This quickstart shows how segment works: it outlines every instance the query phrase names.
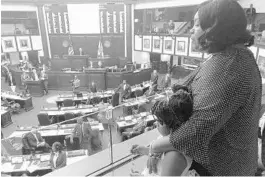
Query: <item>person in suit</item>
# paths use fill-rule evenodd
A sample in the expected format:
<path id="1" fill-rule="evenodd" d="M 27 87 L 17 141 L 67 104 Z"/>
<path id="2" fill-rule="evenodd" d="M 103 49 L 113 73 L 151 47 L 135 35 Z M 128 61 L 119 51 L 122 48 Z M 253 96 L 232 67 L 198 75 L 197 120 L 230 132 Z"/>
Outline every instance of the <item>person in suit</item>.
<path id="1" fill-rule="evenodd" d="M 54 142 L 52 146 L 52 152 L 50 158 L 50 164 L 53 171 L 60 168 L 65 167 L 67 164 L 67 158 L 66 153 L 67 152 L 63 151 L 63 147 L 61 143 L 59 142 Z"/>
<path id="2" fill-rule="evenodd" d="M 80 56 L 85 55 L 83 49 L 81 48 L 79 48 L 79 54 Z"/>
<path id="3" fill-rule="evenodd" d="M 34 151 L 39 150 L 44 152 L 48 152 L 50 151 L 50 147 L 45 141 L 42 137 L 40 133 L 38 131 L 37 127 L 32 127 L 32 128 L 31 132 L 25 134 L 22 139 L 24 148 L 27 150 Z"/>
<path id="4" fill-rule="evenodd" d="M 79 88 L 80 86 L 80 81 L 77 76 L 78 75 L 75 75 L 73 80 L 69 81 L 72 83 L 72 91 L 75 92 L 75 90 Z"/>
<path id="5" fill-rule="evenodd" d="M 193 96 L 194 104 L 193 113 L 188 121 L 169 135 L 153 142 L 150 154 L 172 151 L 179 151 L 193 159 L 193 165 L 199 167 L 204 167 L 204 172 L 211 176 L 254 176 L 257 170 L 258 162 L 258 127 L 260 115 L 262 92 L 262 78 L 253 53 L 247 48 L 254 44 L 254 37 L 246 30 L 247 22 L 244 10 L 237 1 L 231 0 L 212 0 L 202 3 L 194 17 L 194 26 L 191 30 L 192 34 L 191 39 L 196 44 L 196 49 L 213 55 L 206 61 L 187 78 L 183 84 L 190 89 Z M 156 164 L 157 160 L 149 158 L 151 172 L 156 167 L 151 164 Z M 205 177 L 207 174 L 199 174 Z"/>
<path id="6" fill-rule="evenodd" d="M 121 103 L 123 99 L 129 99 L 131 95 L 131 86 L 128 84 L 127 84 L 126 80 L 123 80 L 123 83 L 119 85 L 119 86 L 116 91 L 117 92 L 121 93 L 120 94 L 120 98 L 119 96 L 120 100 L 120 104 Z"/>
<path id="7" fill-rule="evenodd" d="M 26 93 L 29 93 L 27 85 L 25 82 L 31 79 L 28 74 L 24 71 L 23 72 L 21 76 L 21 82 L 23 87 L 24 85 L 24 89 Z"/>
<path id="8" fill-rule="evenodd" d="M 171 78 L 169 73 L 167 73 L 164 78 L 163 78 L 161 82 L 161 86 L 162 90 L 164 90 L 169 87 L 171 86 Z"/>
<path id="9" fill-rule="evenodd" d="M 157 70 L 154 70 L 151 76 L 151 81 L 152 85 L 158 85 L 158 77 Z M 156 92 L 157 88 L 157 87 L 154 88 Z"/>
<path id="10" fill-rule="evenodd" d="M 97 92 L 97 87 L 94 81 L 92 81 L 90 89 L 90 92 L 95 93 Z"/>
<path id="11" fill-rule="evenodd" d="M 88 154 L 91 154 L 92 152 L 92 129 L 89 123 L 83 121 L 83 118 L 78 118 L 77 120 L 77 124 L 76 124 L 72 133 L 72 136 L 70 138 L 70 143 L 73 144 L 73 138 L 75 137 L 79 138 L 79 141 L 81 149 L 83 149 L 88 150 Z"/>

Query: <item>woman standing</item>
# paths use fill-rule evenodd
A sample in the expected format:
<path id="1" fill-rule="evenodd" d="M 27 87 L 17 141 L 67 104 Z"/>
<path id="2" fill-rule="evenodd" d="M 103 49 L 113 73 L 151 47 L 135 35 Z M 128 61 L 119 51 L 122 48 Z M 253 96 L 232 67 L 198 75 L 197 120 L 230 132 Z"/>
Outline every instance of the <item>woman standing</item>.
<path id="1" fill-rule="evenodd" d="M 260 116 L 262 86 L 260 73 L 254 57 L 252 53 L 247 47 L 253 44 L 253 38 L 246 30 L 247 22 L 244 11 L 240 5 L 234 0 L 210 0 L 203 3 L 200 7 L 194 18 L 194 26 L 192 30 L 192 39 L 197 48 L 212 55 L 185 83 L 191 90 L 194 100 L 194 109 L 193 114 L 187 122 L 169 136 L 158 140 L 153 143 L 151 154 L 176 150 L 194 159 L 193 165 L 203 171 L 209 171 L 212 175 L 227 176 L 254 176 L 257 169 L 258 145 L 258 123 Z M 150 169 L 155 171 L 155 160 L 150 157 L 149 162 Z"/>
<path id="2" fill-rule="evenodd" d="M 57 142 L 55 142 L 54 144 L 53 142 L 52 149 L 52 153 L 50 159 L 50 163 L 53 170 L 61 168 L 65 166 L 66 166 L 67 162 L 66 152 L 63 151 L 63 147 L 61 143 Z"/>
<path id="3" fill-rule="evenodd" d="M 41 72 L 41 80 L 43 84 L 43 88 L 46 95 L 48 94 L 48 76 L 46 72 L 45 66 L 44 64 L 43 69 Z"/>

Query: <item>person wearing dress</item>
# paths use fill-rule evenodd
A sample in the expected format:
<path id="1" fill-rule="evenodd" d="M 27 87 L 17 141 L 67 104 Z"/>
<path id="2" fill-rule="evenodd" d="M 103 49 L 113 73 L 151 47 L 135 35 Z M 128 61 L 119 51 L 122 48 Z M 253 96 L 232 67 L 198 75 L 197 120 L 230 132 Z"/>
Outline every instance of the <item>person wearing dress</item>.
<path id="1" fill-rule="evenodd" d="M 61 143 L 59 142 L 54 142 L 52 146 L 52 152 L 50 158 L 50 163 L 52 170 L 55 170 L 66 166 L 67 164 L 67 158 L 66 153 L 67 152 L 63 151 L 63 147 Z"/>
<path id="2" fill-rule="evenodd" d="M 208 170 L 211 175 L 224 176 L 254 176 L 258 165 L 258 126 L 260 115 L 262 88 L 261 75 L 252 52 L 247 47 L 254 43 L 254 38 L 246 30 L 247 22 L 244 10 L 237 1 L 231 0 L 210 0 L 201 4 L 194 18 L 194 26 L 191 31 L 194 44 L 196 49 L 213 55 L 206 61 L 194 72 L 190 76 L 183 84 L 189 87 L 193 95 L 194 106 L 193 113 L 189 120 L 182 126 L 167 136 L 153 142 L 150 154 L 165 152 L 173 150 L 179 151 L 190 157 L 198 164 Z M 155 159 L 150 159 L 150 169 L 155 169 Z"/>
<path id="3" fill-rule="evenodd" d="M 156 121 L 158 131 L 162 135 L 158 138 L 169 135 L 172 132 L 180 127 L 189 119 L 192 114 L 193 106 L 192 95 L 188 92 L 180 88 L 169 100 L 163 100 L 155 102 L 155 103 L 151 109 L 151 111 Z M 157 172 L 152 172 L 152 170 L 150 174 L 148 167 L 142 173 L 142 175 L 147 176 L 193 176 L 198 175 L 195 169 L 190 169 L 192 166 L 193 160 L 189 157 L 182 153 L 177 151 L 171 151 L 159 154 L 155 157 L 159 159 L 157 166 Z M 136 145 L 132 145 L 131 153 L 143 155 L 148 155 L 149 151 L 148 147 Z"/>
<path id="4" fill-rule="evenodd" d="M 21 80 L 22 86 L 23 86 L 26 93 L 29 93 L 28 88 L 26 82 L 27 81 L 31 79 L 28 74 L 24 71 L 23 72 L 21 76 Z"/>
<path id="5" fill-rule="evenodd" d="M 88 122 L 84 122 L 82 117 L 77 119 L 77 124 L 76 124 L 72 133 L 72 136 L 70 138 L 70 143 L 73 144 L 73 138 L 76 137 L 80 140 L 79 141 L 81 149 L 83 149 L 88 150 L 88 154 L 91 154 L 92 152 L 92 130 L 91 126 Z"/>
<path id="6" fill-rule="evenodd" d="M 43 88 L 46 95 L 48 94 L 48 76 L 46 72 L 45 66 L 44 66 L 42 71 L 41 72 L 41 80 L 43 84 Z"/>

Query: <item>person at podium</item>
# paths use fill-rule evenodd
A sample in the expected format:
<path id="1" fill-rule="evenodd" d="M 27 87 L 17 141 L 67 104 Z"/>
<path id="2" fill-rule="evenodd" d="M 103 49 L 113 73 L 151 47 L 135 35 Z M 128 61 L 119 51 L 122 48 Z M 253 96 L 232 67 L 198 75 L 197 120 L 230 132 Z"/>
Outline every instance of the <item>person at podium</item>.
<path id="1" fill-rule="evenodd" d="M 97 87 L 94 81 L 91 83 L 90 92 L 95 93 L 97 92 Z"/>
<path id="2" fill-rule="evenodd" d="M 131 86 L 128 84 L 127 84 L 126 80 L 123 80 L 123 83 L 119 85 L 119 86 L 116 91 L 116 93 L 119 92 L 120 94 L 119 100 L 120 102 L 121 103 L 123 99 L 129 99 L 131 95 Z"/>
<path id="3" fill-rule="evenodd" d="M 151 81 L 152 85 L 156 85 L 156 87 L 154 88 L 156 92 L 157 88 L 158 80 L 158 75 L 156 70 L 154 70 L 151 76 Z"/>
<path id="4" fill-rule="evenodd" d="M 79 48 L 79 54 L 80 56 L 84 55 L 83 49 L 81 48 Z"/>
<path id="5" fill-rule="evenodd" d="M 72 85 L 72 91 L 75 92 L 77 88 L 78 89 L 80 86 L 80 81 L 77 76 L 78 75 L 75 75 L 73 80 L 71 81 Z"/>

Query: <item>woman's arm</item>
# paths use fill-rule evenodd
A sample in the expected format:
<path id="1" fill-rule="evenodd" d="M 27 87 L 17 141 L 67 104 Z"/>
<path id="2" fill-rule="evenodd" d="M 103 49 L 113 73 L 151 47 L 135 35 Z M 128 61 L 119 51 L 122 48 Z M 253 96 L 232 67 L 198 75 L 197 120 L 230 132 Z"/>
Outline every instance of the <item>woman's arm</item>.
<path id="1" fill-rule="evenodd" d="M 167 136 L 160 138 L 156 140 L 152 143 L 152 153 L 159 153 L 163 152 L 174 151 L 176 150 L 170 142 L 169 137 L 170 136 Z"/>
<path id="2" fill-rule="evenodd" d="M 182 153 L 175 151 L 170 151 L 165 154 L 163 159 L 161 163 L 161 174 L 158 175 L 163 176 L 181 176 L 181 175 L 187 166 L 187 162 L 186 159 Z"/>

